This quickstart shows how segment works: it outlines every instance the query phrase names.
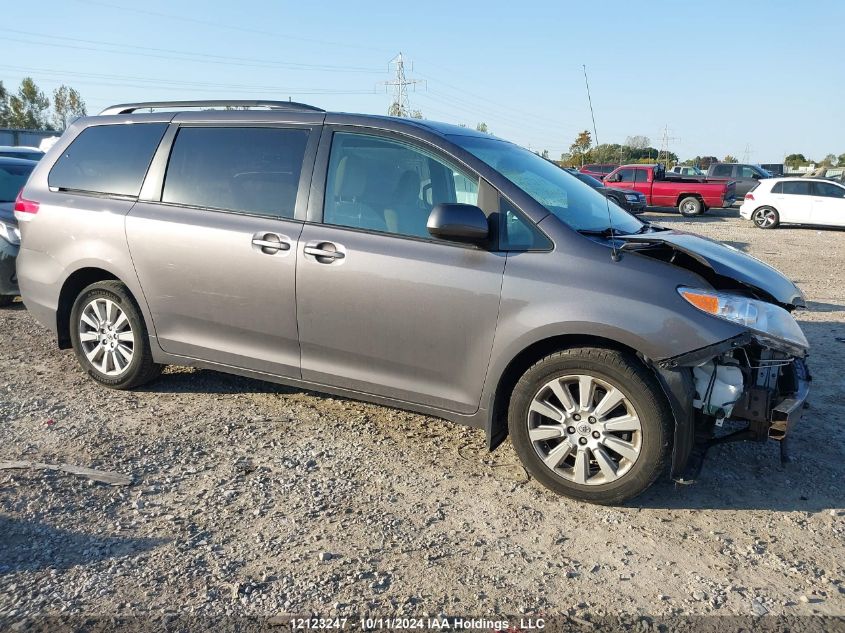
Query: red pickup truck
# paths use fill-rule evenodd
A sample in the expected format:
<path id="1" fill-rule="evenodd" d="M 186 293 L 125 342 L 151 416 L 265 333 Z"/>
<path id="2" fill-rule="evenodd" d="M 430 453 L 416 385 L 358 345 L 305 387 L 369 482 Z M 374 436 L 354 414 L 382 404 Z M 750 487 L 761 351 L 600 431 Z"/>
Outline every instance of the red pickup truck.
<path id="1" fill-rule="evenodd" d="M 663 165 L 646 165 L 635 164 L 620 166 L 604 178 L 605 185 L 614 188 L 632 189 L 645 194 L 648 206 L 656 207 L 675 206 L 683 216 L 696 216 L 713 207 L 730 207 L 735 199 L 735 182 L 723 180 L 709 180 L 705 178 L 690 178 L 667 176 Z"/>

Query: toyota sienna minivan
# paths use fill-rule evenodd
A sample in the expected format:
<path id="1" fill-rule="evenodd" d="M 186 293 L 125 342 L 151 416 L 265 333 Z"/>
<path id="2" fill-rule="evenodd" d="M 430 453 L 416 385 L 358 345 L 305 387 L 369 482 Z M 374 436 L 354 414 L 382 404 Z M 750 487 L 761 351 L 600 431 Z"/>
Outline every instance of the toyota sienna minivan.
<path id="1" fill-rule="evenodd" d="M 804 303 L 801 291 L 775 269 L 741 252 L 697 236 L 652 225 L 634 217 L 559 167 L 514 144 L 466 128 L 420 120 L 336 113 L 289 102 L 214 101 L 126 104 L 76 121 L 38 165 L 14 205 L 23 238 L 17 264 L 22 299 L 34 317 L 54 333 L 59 348 L 72 347 L 84 371 L 102 385 L 127 390 L 155 379 L 165 364 L 203 367 L 411 410 L 483 428 L 491 451 L 508 436 L 531 476 L 557 493 L 594 503 L 619 504 L 646 490 L 663 472 L 678 482 L 693 480 L 710 445 L 738 439 L 783 439 L 799 417 L 808 389 L 807 340 L 790 312 Z"/>

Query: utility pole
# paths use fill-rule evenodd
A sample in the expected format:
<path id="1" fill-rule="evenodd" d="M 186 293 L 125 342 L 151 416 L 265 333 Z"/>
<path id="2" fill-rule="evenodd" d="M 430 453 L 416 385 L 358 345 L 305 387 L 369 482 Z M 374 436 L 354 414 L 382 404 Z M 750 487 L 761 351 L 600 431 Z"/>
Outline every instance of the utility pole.
<path id="1" fill-rule="evenodd" d="M 411 117 L 412 113 L 409 102 L 408 95 L 408 85 L 416 88 L 416 84 L 423 83 L 419 80 L 413 79 L 408 79 L 405 74 L 405 61 L 401 52 L 389 63 L 389 68 L 395 68 L 395 76 L 393 80 L 383 82 L 386 92 L 389 87 L 393 87 L 393 97 L 392 102 L 388 110 L 388 115 L 400 117 Z"/>
<path id="2" fill-rule="evenodd" d="M 680 138 L 669 136 L 668 124 L 664 126 L 661 142 L 661 146 L 657 158 L 657 162 L 659 165 L 661 153 L 663 155 L 668 167 L 669 157 L 669 147 L 671 141 L 679 141 Z"/>

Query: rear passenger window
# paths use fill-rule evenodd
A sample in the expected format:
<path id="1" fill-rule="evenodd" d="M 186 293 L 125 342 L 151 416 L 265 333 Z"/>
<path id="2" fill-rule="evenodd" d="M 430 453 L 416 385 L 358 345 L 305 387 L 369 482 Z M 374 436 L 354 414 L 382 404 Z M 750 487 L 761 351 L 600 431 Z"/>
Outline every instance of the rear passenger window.
<path id="1" fill-rule="evenodd" d="M 190 206 L 205 207 L 286 218 L 293 218 L 299 181 L 309 130 L 298 129 L 236 127 L 182 127 L 177 134 L 169 161 L 162 196 L 162 202 Z"/>
<path id="2" fill-rule="evenodd" d="M 810 182 L 790 181 L 782 182 L 783 188 L 782 194 L 797 195 L 810 195 Z"/>
<path id="3" fill-rule="evenodd" d="M 779 182 L 772 186 L 771 193 L 776 194 L 782 194 L 783 192 L 783 182 Z M 755 188 L 756 190 L 756 185 Z"/>
<path id="4" fill-rule="evenodd" d="M 636 169 L 635 172 L 635 182 L 639 183 L 643 183 L 647 182 L 648 178 L 648 174 L 647 170 L 641 169 Z"/>
<path id="5" fill-rule="evenodd" d="M 83 130 L 64 152 L 48 174 L 48 186 L 57 189 L 137 197 L 154 153 L 167 127 L 167 123 L 137 123 L 95 126 Z"/>

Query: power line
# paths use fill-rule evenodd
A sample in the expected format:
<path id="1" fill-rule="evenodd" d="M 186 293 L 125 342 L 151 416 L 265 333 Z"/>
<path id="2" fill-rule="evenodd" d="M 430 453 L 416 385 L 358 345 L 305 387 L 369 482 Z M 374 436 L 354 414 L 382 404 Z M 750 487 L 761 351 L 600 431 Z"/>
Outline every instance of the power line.
<path id="1" fill-rule="evenodd" d="M 284 33 L 275 32 L 194 18 L 182 15 L 160 12 L 95 0 L 75 0 L 78 2 L 128 12 L 160 18 L 165 18 L 228 30 L 274 37 L 326 45 L 375 51 L 384 52 L 384 49 L 346 42 L 339 42 L 305 37 Z"/>
<path id="2" fill-rule="evenodd" d="M 318 72 L 372 73 L 383 72 L 379 69 L 331 65 L 309 64 L 252 58 L 243 58 L 191 52 L 189 51 L 138 46 L 97 40 L 91 40 L 23 31 L 14 29 L 0 28 L 2 31 L 51 40 L 46 42 L 34 42 L 39 46 L 45 46 L 81 50 L 88 50 L 100 53 L 105 52 L 112 54 L 130 55 L 151 58 L 157 58 L 172 61 L 175 55 L 182 61 L 263 68 L 281 67 L 291 70 L 300 70 Z M 6 37 L 4 40 L 33 45 L 33 40 Z M 111 48 L 127 48 L 135 50 L 102 50 L 103 46 Z M 58 39 L 77 44 L 62 44 L 52 41 Z M 93 46 L 82 46 L 78 44 L 88 44 Z M 161 55 L 153 53 L 166 53 Z"/>

